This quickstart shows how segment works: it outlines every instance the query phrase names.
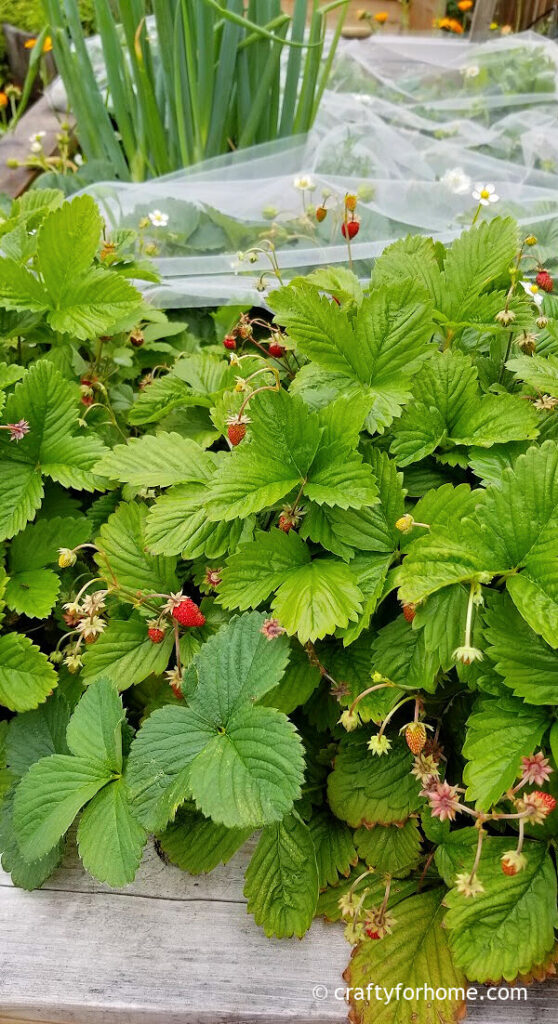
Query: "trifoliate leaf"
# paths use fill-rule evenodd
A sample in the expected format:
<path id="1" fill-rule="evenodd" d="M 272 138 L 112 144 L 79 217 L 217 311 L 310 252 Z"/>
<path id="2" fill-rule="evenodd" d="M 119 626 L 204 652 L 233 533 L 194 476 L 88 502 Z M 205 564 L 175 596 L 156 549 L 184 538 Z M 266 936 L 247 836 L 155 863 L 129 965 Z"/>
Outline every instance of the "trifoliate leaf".
<path id="1" fill-rule="evenodd" d="M 337 394 L 355 393 L 368 398 L 370 413 L 367 425 L 370 430 L 381 428 L 391 421 L 408 396 L 407 385 L 428 350 L 433 331 L 431 301 L 420 285 L 408 281 L 383 287 L 364 298 L 353 324 L 346 312 L 318 295 L 313 287 L 305 282 L 276 291 L 270 301 L 279 323 L 285 326 L 300 351 L 315 363 L 331 382 Z"/>
<path id="2" fill-rule="evenodd" d="M 530 628 L 516 609 L 508 595 L 490 594 L 484 617 L 486 625 L 484 634 L 489 645 L 486 650 L 487 656 L 494 662 L 494 666 L 506 685 L 511 688 L 515 696 L 523 698 L 531 705 L 556 704 L 558 697 L 558 653 Z"/>
<path id="3" fill-rule="evenodd" d="M 197 805 L 203 814 L 228 827 L 256 827 L 280 820 L 288 813 L 300 795 L 304 764 L 302 746 L 294 727 L 285 716 L 271 708 L 244 706 L 234 712 L 223 727 L 223 732 L 215 735 L 193 761 L 190 768 L 189 783 Z"/>
<path id="4" fill-rule="evenodd" d="M 121 598 L 133 601 L 138 592 L 150 594 L 154 593 L 163 594 L 178 590 L 178 583 L 175 573 L 176 558 L 151 555 L 147 550 L 145 528 L 148 512 L 146 506 L 130 503 L 122 503 L 102 527 L 96 541 L 99 550 L 95 558 L 104 577 L 110 585 L 118 585 Z"/>
<path id="5" fill-rule="evenodd" d="M 264 829 L 246 872 L 244 893 L 248 900 L 247 910 L 254 915 L 256 923 L 262 926 L 267 936 L 288 937 L 295 935 L 301 938 L 308 929 L 312 921 L 318 900 L 318 873 L 315 854 L 310 829 L 295 815 L 288 815 L 283 820 Z"/>
<path id="6" fill-rule="evenodd" d="M 523 849 L 527 862 L 526 867 L 515 876 L 506 876 L 501 869 L 501 856 L 515 846 L 507 838 L 487 837 L 485 841 L 477 875 L 485 891 L 470 899 L 452 888 L 444 900 L 449 909 L 444 919 L 454 960 L 465 972 L 471 981 L 499 983 L 500 979 L 511 981 L 541 962 L 553 946 L 556 909 L 556 871 L 545 845 L 527 841 Z M 467 867 L 472 868 L 474 853 L 471 853 Z"/>
<path id="7" fill-rule="evenodd" d="M 421 857 L 421 839 L 416 818 L 410 818 L 402 825 L 376 825 L 371 829 L 359 828 L 353 836 L 359 857 L 379 874 L 388 873 L 396 877 L 406 878 L 416 867 Z"/>
<path id="8" fill-rule="evenodd" d="M 82 814 L 77 833 L 78 850 L 84 867 L 93 877 L 114 887 L 120 887 L 132 882 L 139 866 L 148 833 L 133 817 L 124 780 L 120 778 L 106 785 L 91 801 Z"/>
<path id="9" fill-rule="evenodd" d="M 67 730 L 66 736 L 69 749 L 74 755 L 100 764 L 106 771 L 108 775 L 121 773 L 122 765 L 122 726 L 125 716 L 121 700 L 113 683 L 106 679 L 102 679 L 88 687 L 72 715 Z"/>
<path id="10" fill-rule="evenodd" d="M 204 555 L 208 558 L 219 558 L 229 550 L 234 550 L 241 538 L 248 540 L 255 521 L 254 517 L 228 522 L 214 522 L 208 520 L 205 505 L 207 498 L 207 487 L 213 473 L 212 468 L 205 482 L 174 486 L 158 498 L 150 508 L 145 528 L 147 542 L 151 553 L 169 555 L 180 554 L 187 559 L 196 559 Z"/>
<path id="11" fill-rule="evenodd" d="M 141 487 L 165 487 L 180 483 L 205 483 L 210 479 L 213 469 L 213 458 L 193 441 L 182 438 L 178 433 L 164 433 L 157 435 L 145 435 L 139 438 L 131 438 L 126 445 L 118 445 L 103 458 L 95 467 L 97 473 L 104 477 Z"/>
<path id="12" fill-rule="evenodd" d="M 41 858 L 51 850 L 68 829 L 77 813 L 110 779 L 110 775 L 101 763 L 82 757 L 54 754 L 33 764 L 18 786 L 14 803 L 14 826 L 18 843 L 24 858 L 31 861 Z"/>
<path id="13" fill-rule="evenodd" d="M 335 760 L 334 769 L 328 780 L 328 797 L 331 808 L 335 814 L 354 828 L 364 825 L 402 823 L 419 807 L 421 800 L 419 796 L 420 784 L 410 773 L 412 756 L 404 741 L 397 740 L 387 755 L 376 756 L 368 750 L 369 732 L 360 729 L 357 733 L 349 734 L 342 742 Z"/>
<path id="14" fill-rule="evenodd" d="M 0 703 L 14 711 L 28 711 L 42 703 L 57 684 L 57 677 L 53 666 L 36 645 L 26 636 L 16 633 L 9 633 L 0 637 Z"/>
<path id="15" fill-rule="evenodd" d="M 97 638 L 96 642 L 86 648 L 83 658 L 83 681 L 89 684 L 102 677 L 108 677 L 122 690 L 141 682 L 152 674 L 159 675 L 166 669 L 174 641 L 172 631 L 168 631 L 163 641 L 157 645 L 148 638 L 146 620 L 133 613 L 129 620 L 111 619 L 105 631 Z"/>
<path id="16" fill-rule="evenodd" d="M 324 889 L 329 885 L 336 885 L 339 880 L 339 876 L 349 876 L 351 867 L 356 864 L 358 859 L 352 832 L 347 825 L 332 815 L 326 810 L 319 810 L 314 813 L 309 823 L 310 834 L 313 842 L 318 872 L 320 890 Z"/>
<path id="17" fill-rule="evenodd" d="M 536 411 L 522 399 L 508 394 L 498 395 L 482 395 L 477 380 L 477 371 L 469 356 L 448 349 L 433 355 L 418 373 L 413 387 L 417 402 L 410 404 L 394 427 L 394 441 L 391 449 L 400 465 L 407 465 L 430 454 L 441 444 L 490 447 L 494 444 L 533 438 L 538 434 Z"/>
<path id="18" fill-rule="evenodd" d="M 356 1024 L 395 1024 L 402 1019 L 402 1004 L 395 993 L 413 993 L 404 1001 L 405 1013 L 416 1024 L 437 1024 L 441 1021 L 457 1021 L 463 1017 L 466 980 L 463 973 L 455 963 L 449 947 L 447 935 L 442 927 L 443 911 L 442 900 L 445 889 L 435 889 L 430 891 L 412 896 L 398 903 L 393 910 L 394 924 L 392 933 L 385 936 L 381 941 L 365 940 L 357 946 L 345 975 L 350 991 L 351 1012 Z"/>
<path id="19" fill-rule="evenodd" d="M 160 847 L 171 862 L 183 870 L 195 875 L 209 872 L 219 865 L 227 863 L 251 835 L 252 829 L 227 828 L 217 824 L 206 818 L 192 806 L 183 806 L 177 813 L 175 821 L 171 824 L 157 837 Z"/>
<path id="20" fill-rule="evenodd" d="M 533 753 L 540 743 L 543 734 L 550 723 L 549 716 L 544 709 L 531 707 L 512 697 L 480 700 L 467 722 L 467 733 L 463 748 L 463 754 L 467 761 L 462 777 L 467 785 L 466 800 L 475 801 L 478 810 L 488 810 L 514 782 L 519 773 L 521 757 Z"/>

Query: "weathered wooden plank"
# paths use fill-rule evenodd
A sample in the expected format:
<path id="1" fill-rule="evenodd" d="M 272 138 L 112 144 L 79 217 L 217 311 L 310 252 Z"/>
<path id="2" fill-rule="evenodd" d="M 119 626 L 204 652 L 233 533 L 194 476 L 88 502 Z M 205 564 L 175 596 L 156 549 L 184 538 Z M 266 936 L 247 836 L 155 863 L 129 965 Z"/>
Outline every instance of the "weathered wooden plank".
<path id="1" fill-rule="evenodd" d="M 24 161 L 29 154 L 30 136 L 39 131 L 45 131 L 45 136 L 41 139 L 46 157 L 54 155 L 57 151 L 57 138 L 62 121 L 74 125 L 74 118 L 53 108 L 50 98 L 45 95 L 26 111 L 13 131 L 7 132 L 0 140 L 0 192 L 4 192 L 14 198 L 26 190 L 38 173 L 36 169 L 23 166 L 11 168 L 6 165 L 8 160 Z"/>
<path id="2" fill-rule="evenodd" d="M 242 885 L 249 850 L 245 850 L 209 876 L 193 878 L 171 866 L 164 865 L 150 845 L 135 882 L 124 890 L 112 891 L 85 875 L 73 854 L 42 890 L 30 894 L 14 889 L 8 876 L 0 872 L 0 1014 L 10 1021 L 52 1024 L 231 1024 L 341 1024 L 346 1018 L 341 975 L 350 953 L 340 927 L 316 921 L 304 940 L 268 940 L 246 913 Z M 482 988 L 478 1002 L 470 1006 L 469 1018 L 475 1024 L 558 1024 L 558 983 L 529 986 L 527 1002 L 490 1002 Z M 313 986 L 326 986 L 327 998 L 314 995 Z"/>

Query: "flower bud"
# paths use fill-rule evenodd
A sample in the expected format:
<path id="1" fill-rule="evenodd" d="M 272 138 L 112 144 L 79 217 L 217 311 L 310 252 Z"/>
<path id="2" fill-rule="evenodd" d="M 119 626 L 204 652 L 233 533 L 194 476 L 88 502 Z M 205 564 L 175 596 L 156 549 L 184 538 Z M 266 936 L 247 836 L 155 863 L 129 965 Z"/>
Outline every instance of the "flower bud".
<path id="1" fill-rule="evenodd" d="M 58 548 L 59 555 L 58 560 L 58 564 L 60 568 L 65 568 L 73 566 L 77 560 L 77 556 L 73 550 L 69 548 Z"/>

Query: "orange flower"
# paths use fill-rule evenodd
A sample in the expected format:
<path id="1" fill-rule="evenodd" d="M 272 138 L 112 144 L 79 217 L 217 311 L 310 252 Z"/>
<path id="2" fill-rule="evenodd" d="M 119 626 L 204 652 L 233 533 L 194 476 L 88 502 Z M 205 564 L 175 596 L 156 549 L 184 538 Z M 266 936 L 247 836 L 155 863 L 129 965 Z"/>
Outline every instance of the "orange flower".
<path id="1" fill-rule="evenodd" d="M 449 29 L 451 24 L 451 19 L 447 17 L 442 17 L 438 22 L 438 28 L 443 29 Z"/>
<path id="2" fill-rule="evenodd" d="M 51 36 L 46 36 L 43 44 L 42 53 L 50 52 L 53 48 Z M 24 46 L 27 49 L 32 49 L 36 46 L 37 42 L 37 38 L 31 38 L 25 41 Z"/>
<path id="3" fill-rule="evenodd" d="M 388 18 L 388 13 L 384 11 L 379 11 L 374 16 L 374 20 L 380 24 L 384 24 Z"/>
<path id="4" fill-rule="evenodd" d="M 462 34 L 464 30 L 461 23 L 455 19 L 449 19 L 450 21 L 449 27 L 450 31 L 456 34 Z"/>
<path id="5" fill-rule="evenodd" d="M 0 92 L 0 108 L 5 108 L 8 104 L 8 98 L 5 92 L 1 91 Z"/>
<path id="6" fill-rule="evenodd" d="M 457 4 L 458 9 L 463 12 L 471 10 L 474 5 L 472 0 L 460 0 Z"/>

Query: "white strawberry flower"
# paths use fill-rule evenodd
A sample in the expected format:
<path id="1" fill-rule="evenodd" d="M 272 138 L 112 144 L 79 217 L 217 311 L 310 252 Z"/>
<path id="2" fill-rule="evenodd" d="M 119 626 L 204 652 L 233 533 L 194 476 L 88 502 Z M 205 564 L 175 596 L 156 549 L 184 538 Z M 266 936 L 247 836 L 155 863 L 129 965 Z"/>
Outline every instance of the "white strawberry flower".
<path id="1" fill-rule="evenodd" d="M 465 67 L 463 73 L 465 78 L 473 78 L 477 77 L 480 73 L 480 66 L 472 64 L 474 65 L 469 65 Z"/>
<path id="2" fill-rule="evenodd" d="M 157 209 L 155 209 L 148 214 L 149 219 L 151 223 L 154 227 L 166 227 L 169 219 L 168 215 Z"/>
<path id="3" fill-rule="evenodd" d="M 295 177 L 293 183 L 293 187 L 301 191 L 313 191 L 316 186 L 314 181 L 310 175 L 302 175 Z"/>
<path id="4" fill-rule="evenodd" d="M 472 193 L 472 197 L 483 206 L 487 206 L 496 203 L 500 197 L 496 194 L 494 184 L 484 184 L 476 183 Z"/>
<path id="5" fill-rule="evenodd" d="M 521 284 L 524 290 L 531 300 L 540 308 L 543 302 L 543 295 L 536 283 L 528 280 L 522 280 Z"/>
<path id="6" fill-rule="evenodd" d="M 455 194 L 464 194 L 470 190 L 471 184 L 471 179 L 461 167 L 455 167 L 446 171 L 441 179 L 441 183 L 452 192 Z"/>

